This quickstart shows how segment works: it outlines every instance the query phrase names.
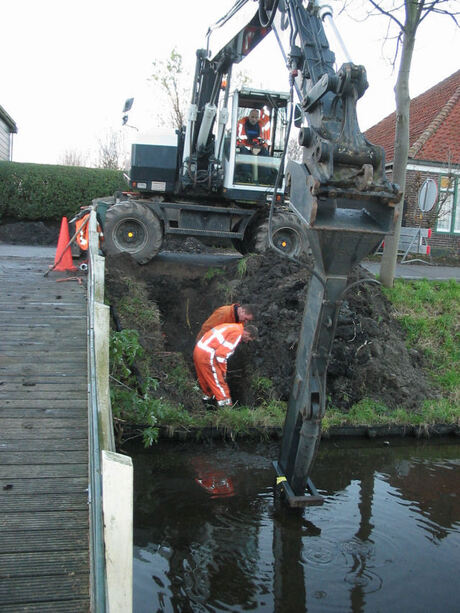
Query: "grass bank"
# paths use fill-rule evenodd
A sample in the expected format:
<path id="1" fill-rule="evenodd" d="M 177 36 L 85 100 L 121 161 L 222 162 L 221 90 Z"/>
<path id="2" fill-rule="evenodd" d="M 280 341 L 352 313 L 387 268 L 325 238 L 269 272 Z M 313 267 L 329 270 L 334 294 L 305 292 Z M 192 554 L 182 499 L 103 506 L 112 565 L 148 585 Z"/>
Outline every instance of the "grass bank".
<path id="1" fill-rule="evenodd" d="M 423 355 L 424 368 L 438 394 L 435 398 L 427 399 L 417 411 L 408 411 L 404 407 L 390 408 L 370 398 L 364 398 L 345 412 L 329 405 L 323 422 L 324 431 L 336 426 L 379 426 L 388 425 L 411 426 L 431 426 L 435 424 L 460 424 L 460 284 L 455 281 L 414 281 L 396 280 L 393 289 L 383 291 L 392 304 L 394 317 L 400 322 L 409 349 L 414 349 Z M 117 432 L 122 436 L 127 425 L 138 424 L 146 446 L 158 440 L 160 426 L 173 430 L 219 428 L 235 436 L 245 434 L 255 429 L 278 428 L 283 426 L 287 403 L 275 400 L 269 380 L 260 381 L 260 404 L 255 408 L 241 407 L 223 408 L 213 411 L 200 410 L 188 413 L 181 405 L 167 402 L 157 395 L 158 380 L 145 376 L 140 384 L 132 366 L 142 358 L 143 351 L 136 332 L 126 330 L 121 333 L 113 333 L 111 342 L 112 404 Z M 180 380 L 177 366 L 174 375 Z M 200 392 L 197 388 L 189 393 Z"/>

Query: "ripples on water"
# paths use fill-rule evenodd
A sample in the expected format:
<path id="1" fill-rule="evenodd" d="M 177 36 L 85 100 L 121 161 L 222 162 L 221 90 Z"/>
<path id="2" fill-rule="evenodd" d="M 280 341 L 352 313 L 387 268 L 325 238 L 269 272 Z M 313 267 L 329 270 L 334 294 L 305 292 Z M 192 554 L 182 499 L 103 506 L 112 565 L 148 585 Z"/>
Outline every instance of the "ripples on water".
<path id="1" fill-rule="evenodd" d="M 275 503 L 272 489 L 274 478 L 272 462 L 278 455 L 278 445 L 242 444 L 238 446 L 199 446 L 162 444 L 147 452 L 132 453 L 135 471 L 135 510 L 134 613 L 163 611 L 220 612 L 258 611 L 292 613 L 307 611 L 402 611 L 407 612 L 438 611 L 443 613 L 458 612 L 457 582 L 460 557 L 460 445 L 442 443 L 390 444 L 356 442 L 352 444 L 322 443 L 311 478 L 325 499 L 324 505 L 297 513 Z"/>

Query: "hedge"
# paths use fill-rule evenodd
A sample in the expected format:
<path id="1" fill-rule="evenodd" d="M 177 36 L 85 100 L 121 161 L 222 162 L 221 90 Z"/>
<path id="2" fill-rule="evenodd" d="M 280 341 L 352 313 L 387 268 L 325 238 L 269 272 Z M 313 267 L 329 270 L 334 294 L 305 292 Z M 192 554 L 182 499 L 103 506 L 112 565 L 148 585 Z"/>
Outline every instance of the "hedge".
<path id="1" fill-rule="evenodd" d="M 94 198 L 112 195 L 116 190 L 126 190 L 128 186 L 121 171 L 66 166 L 8 162 L 2 161 L 0 165 L 0 223 L 2 218 L 13 218 L 19 220 L 58 220 L 65 216 L 71 219 L 82 206 L 89 205 Z"/>

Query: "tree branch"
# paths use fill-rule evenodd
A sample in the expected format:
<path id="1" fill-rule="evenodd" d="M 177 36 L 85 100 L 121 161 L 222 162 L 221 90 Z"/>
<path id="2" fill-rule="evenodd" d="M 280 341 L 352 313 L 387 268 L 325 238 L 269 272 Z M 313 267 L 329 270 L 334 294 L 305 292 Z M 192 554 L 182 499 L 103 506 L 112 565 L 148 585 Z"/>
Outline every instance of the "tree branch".
<path id="1" fill-rule="evenodd" d="M 370 3 L 377 11 L 386 16 L 396 23 L 400 29 L 404 32 L 404 26 L 394 15 L 391 11 L 388 11 L 384 9 L 378 3 L 373 0 L 369 0 Z"/>

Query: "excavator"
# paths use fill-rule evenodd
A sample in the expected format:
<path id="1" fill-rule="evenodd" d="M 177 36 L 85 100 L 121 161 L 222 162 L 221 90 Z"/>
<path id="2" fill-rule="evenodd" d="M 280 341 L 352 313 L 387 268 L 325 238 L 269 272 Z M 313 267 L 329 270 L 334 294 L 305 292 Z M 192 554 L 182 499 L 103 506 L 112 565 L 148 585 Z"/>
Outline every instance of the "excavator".
<path id="1" fill-rule="evenodd" d="M 313 261 L 298 344 L 294 376 L 284 426 L 279 458 L 274 464 L 276 475 L 275 491 L 293 508 L 323 502 L 310 477 L 321 436 L 321 425 L 326 409 L 326 375 L 341 305 L 351 286 L 347 281 L 352 268 L 376 250 L 385 235 L 393 231 L 395 205 L 401 198 L 400 189 L 386 179 L 383 148 L 371 144 L 359 130 L 355 105 L 368 88 L 365 67 L 347 61 L 336 71 L 334 54 L 330 49 L 323 24 L 333 16 L 331 8 L 314 0 L 237 0 L 229 12 L 208 30 L 206 49 L 198 49 L 187 125 L 162 142 L 141 139 L 132 148 L 129 192 L 95 201 L 103 235 L 103 250 L 108 254 L 128 251 L 139 263 L 146 263 L 158 253 L 165 235 L 181 235 L 230 240 L 242 254 L 270 248 L 293 260 L 304 262 L 303 255 L 307 250 Z M 284 93 L 247 88 L 231 91 L 232 68 L 246 57 L 266 36 L 275 35 L 286 66 L 290 91 Z M 249 142 L 241 142 L 240 121 L 255 109 L 265 128 L 248 153 Z M 286 151 L 292 123 L 297 129 L 302 161 L 287 160 Z M 217 38 L 217 52 L 211 50 Z M 124 108 L 128 113 L 132 99 Z"/>

